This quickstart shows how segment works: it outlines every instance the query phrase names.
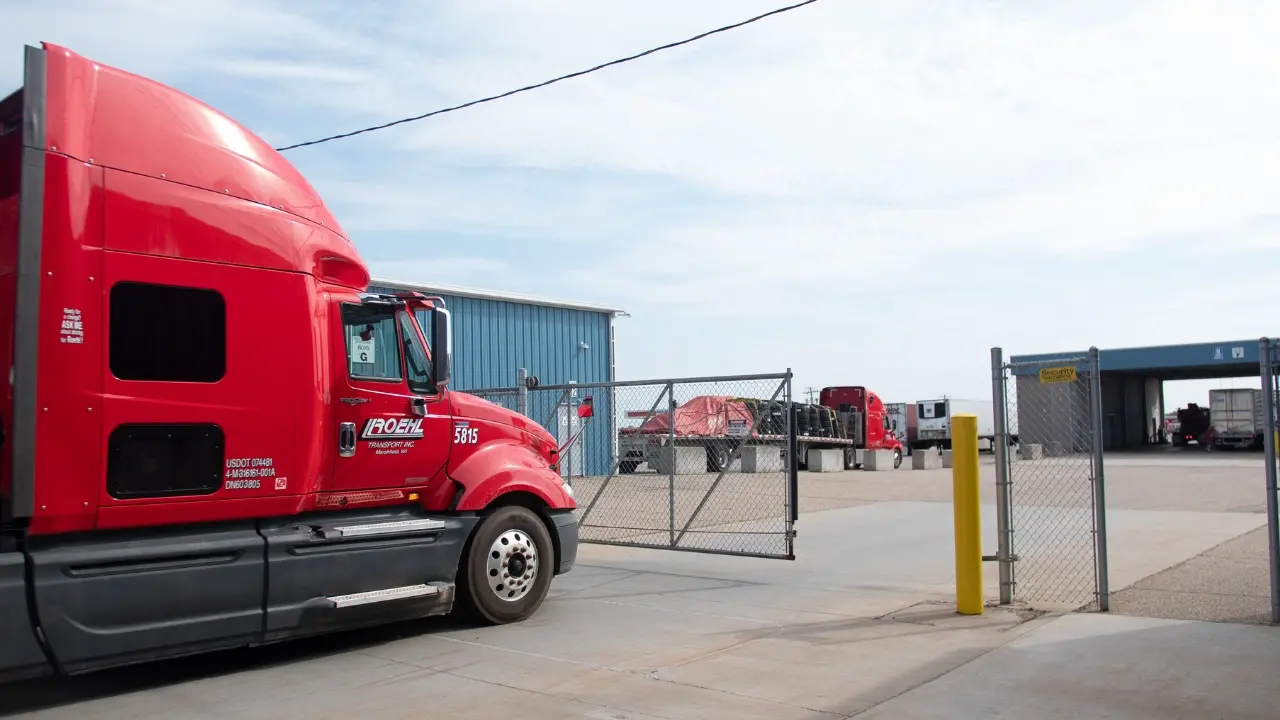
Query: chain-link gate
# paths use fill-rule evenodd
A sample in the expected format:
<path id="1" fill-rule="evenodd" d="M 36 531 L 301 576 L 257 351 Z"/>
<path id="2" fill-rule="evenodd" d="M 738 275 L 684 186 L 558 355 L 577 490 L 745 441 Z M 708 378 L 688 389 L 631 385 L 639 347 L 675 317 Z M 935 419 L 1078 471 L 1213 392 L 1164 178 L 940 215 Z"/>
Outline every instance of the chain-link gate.
<path id="1" fill-rule="evenodd" d="M 1278 485 L 1277 446 L 1280 442 L 1280 370 L 1280 341 L 1264 337 L 1260 342 L 1259 362 L 1261 379 L 1264 422 L 1264 446 L 1270 578 L 1271 622 L 1280 625 L 1280 489 Z"/>
<path id="2" fill-rule="evenodd" d="M 1016 601 L 1047 606 L 1108 610 L 1109 600 L 1106 542 L 1101 388 L 1097 348 L 1079 356 L 1013 363 L 1004 362 L 1002 349 L 992 349 L 997 497 L 998 553 L 1002 604 Z"/>
<path id="3" fill-rule="evenodd" d="M 797 474 L 791 404 L 791 373 L 743 376 L 538 386 L 527 382 L 522 370 L 518 387 L 465 391 L 526 415 L 555 435 L 562 448 L 560 470 L 574 488 L 582 542 L 794 560 L 793 536 L 797 512 Z"/>

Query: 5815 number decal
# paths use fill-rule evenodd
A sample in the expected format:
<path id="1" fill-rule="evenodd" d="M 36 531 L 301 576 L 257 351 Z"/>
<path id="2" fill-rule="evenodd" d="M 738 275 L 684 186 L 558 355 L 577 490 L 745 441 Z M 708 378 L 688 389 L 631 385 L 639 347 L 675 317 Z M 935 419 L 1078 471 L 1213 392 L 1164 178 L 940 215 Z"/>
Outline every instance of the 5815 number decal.
<path id="1" fill-rule="evenodd" d="M 472 427 L 466 422 L 457 422 L 454 428 L 454 444 L 478 444 L 478 428 Z"/>

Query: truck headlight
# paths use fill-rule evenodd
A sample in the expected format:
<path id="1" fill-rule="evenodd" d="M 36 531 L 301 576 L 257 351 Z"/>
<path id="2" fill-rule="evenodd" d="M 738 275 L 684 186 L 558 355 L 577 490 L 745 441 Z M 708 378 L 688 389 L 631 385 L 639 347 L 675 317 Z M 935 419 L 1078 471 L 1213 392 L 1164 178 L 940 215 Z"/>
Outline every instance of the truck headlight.
<path id="1" fill-rule="evenodd" d="M 567 479 L 562 480 L 562 485 L 565 493 L 572 499 L 576 499 L 575 493 L 571 484 Z"/>

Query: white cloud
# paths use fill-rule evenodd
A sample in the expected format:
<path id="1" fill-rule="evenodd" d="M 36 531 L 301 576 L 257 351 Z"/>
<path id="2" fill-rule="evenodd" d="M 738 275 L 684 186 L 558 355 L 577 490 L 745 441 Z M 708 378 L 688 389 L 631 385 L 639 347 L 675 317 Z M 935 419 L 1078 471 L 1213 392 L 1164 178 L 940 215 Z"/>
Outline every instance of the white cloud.
<path id="1" fill-rule="evenodd" d="M 865 381 L 906 394 L 976 394 L 985 388 L 986 349 L 997 343 L 1017 352 L 1112 344 L 1156 343 L 1268 332 L 1262 312 L 1225 316 L 1168 288 L 1226 281 L 1223 295 L 1247 308 L 1277 296 L 1265 274 L 1214 276 L 1215 258 L 1275 254 L 1280 201 L 1280 65 L 1274 61 L 1280 4 L 1183 0 L 1059 3 L 859 3 L 829 0 L 750 27 L 553 87 L 394 129 L 289 153 L 335 208 L 365 254 L 396 275 L 528 291 L 621 303 L 636 316 L 619 327 L 620 373 L 665 375 L 795 366 L 807 383 Z M 391 0 L 368 8 L 235 0 L 216 5 L 133 1 L 105 7 L 69 0 L 8 10 L 0 42 L 51 40 L 189 89 L 228 83 L 261 99 L 236 115 L 280 144 L 415 114 L 571 71 L 772 8 L 777 0 L 623 3 L 504 0 L 423 4 Z M 440 237 L 483 238 L 534 258 L 518 262 L 441 244 Z M 15 52 L 0 60 L 0 77 L 16 77 Z M 693 343 L 697 353 L 651 351 Z"/>

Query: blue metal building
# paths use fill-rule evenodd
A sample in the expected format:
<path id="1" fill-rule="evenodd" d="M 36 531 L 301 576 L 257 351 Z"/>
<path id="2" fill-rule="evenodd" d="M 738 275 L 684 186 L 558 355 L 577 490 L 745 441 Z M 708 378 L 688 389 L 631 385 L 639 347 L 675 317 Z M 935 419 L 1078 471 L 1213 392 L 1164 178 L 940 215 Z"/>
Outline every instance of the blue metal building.
<path id="1" fill-rule="evenodd" d="M 439 284 L 411 282 L 376 276 L 369 287 L 372 292 L 414 291 L 443 298 L 453 317 L 453 375 L 450 387 L 461 391 L 516 387 L 518 370 L 523 367 L 543 385 L 613 381 L 615 369 L 614 317 L 626 314 L 621 309 L 588 303 L 538 298 L 524 295 Z M 585 431 L 575 454 L 580 460 L 570 466 L 574 475 L 606 475 L 612 462 L 615 440 L 611 423 L 610 392 L 594 392 L 595 419 Z M 544 398 L 545 393 L 530 393 L 528 414 L 554 434 L 563 436 L 577 420 L 568 413 L 555 407 L 556 398 Z M 557 416 L 562 427 L 555 427 Z"/>

